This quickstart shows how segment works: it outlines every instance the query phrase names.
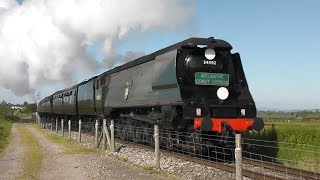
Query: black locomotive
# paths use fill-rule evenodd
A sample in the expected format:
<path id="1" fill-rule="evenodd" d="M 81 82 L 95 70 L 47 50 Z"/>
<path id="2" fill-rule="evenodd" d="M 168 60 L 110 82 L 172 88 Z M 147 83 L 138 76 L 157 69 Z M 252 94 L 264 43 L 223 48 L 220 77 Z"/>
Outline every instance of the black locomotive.
<path id="1" fill-rule="evenodd" d="M 242 66 L 240 57 L 238 53 L 231 54 L 232 45 L 223 40 L 216 39 L 212 38 L 191 38 L 170 46 L 107 71 L 100 75 L 66 89 L 57 92 L 45 98 L 39 102 L 38 111 L 41 118 L 48 118 L 81 119 L 85 121 L 91 121 L 100 118 L 114 119 L 116 124 L 140 127 L 150 127 L 154 124 L 160 124 L 160 128 L 186 132 L 222 135 L 254 129 L 260 131 L 263 127 L 262 119 L 256 118 L 256 107 L 249 90 Z"/>

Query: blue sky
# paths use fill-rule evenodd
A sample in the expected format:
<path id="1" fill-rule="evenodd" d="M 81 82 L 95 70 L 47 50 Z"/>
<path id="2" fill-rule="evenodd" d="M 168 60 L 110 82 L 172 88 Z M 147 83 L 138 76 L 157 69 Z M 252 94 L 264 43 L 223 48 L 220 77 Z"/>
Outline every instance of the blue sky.
<path id="1" fill-rule="evenodd" d="M 143 35 L 133 32 L 119 45 L 119 52 L 134 51 L 149 53 L 190 37 L 208 37 L 212 36 L 230 42 L 233 47 L 233 52 L 239 52 L 241 56 L 249 87 L 258 107 L 268 107 L 284 109 L 311 108 L 320 108 L 320 97 L 318 92 L 320 92 L 320 73 L 319 69 L 320 65 L 320 25 L 319 21 L 320 17 L 320 1 L 313 0 L 305 1 L 285 0 L 281 1 L 271 0 L 262 2 L 253 0 L 241 1 L 223 1 L 201 0 L 197 3 L 196 12 L 190 12 L 194 14 L 192 22 L 177 30 L 171 30 L 165 29 L 154 32 L 147 33 Z M 15 102 L 32 101 L 27 97 L 15 97 L 9 92 L 4 90 L 0 90 L 0 100 L 10 98 Z M 94 46 L 86 50 L 90 53 L 102 59 L 96 49 L 100 46 Z"/>
<path id="2" fill-rule="evenodd" d="M 191 36 L 207 37 L 212 36 L 225 40 L 231 43 L 233 47 L 233 52 L 239 52 L 241 56 L 243 65 L 251 92 L 259 108 L 260 107 L 268 107 L 284 109 L 307 108 L 320 108 L 320 97 L 317 92 L 320 92 L 320 70 L 319 72 L 320 64 L 320 24 L 318 20 L 320 19 L 320 1 L 267 1 L 263 2 L 259 1 L 218 1 L 204 0 L 199 1 L 197 11 L 195 13 L 194 22 L 189 27 L 184 27 L 182 31 L 176 32 L 159 32 L 150 34 L 141 45 L 136 46 L 134 40 L 127 41 L 120 47 L 124 51 L 128 49 L 143 50 L 147 52 L 151 52 L 159 47 L 163 47 L 167 45 L 187 38 Z"/>

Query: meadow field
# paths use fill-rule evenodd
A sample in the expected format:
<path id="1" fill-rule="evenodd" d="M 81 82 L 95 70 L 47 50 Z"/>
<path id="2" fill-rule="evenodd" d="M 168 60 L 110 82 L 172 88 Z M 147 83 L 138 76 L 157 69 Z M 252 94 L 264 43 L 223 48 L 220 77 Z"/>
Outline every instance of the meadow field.
<path id="1" fill-rule="evenodd" d="M 253 158 L 261 159 L 265 159 L 269 161 L 276 161 L 288 165 L 300 168 L 320 171 L 320 113 L 316 112 L 304 112 L 287 113 L 281 112 L 273 112 L 269 113 L 263 112 L 264 117 L 265 127 L 260 133 L 249 132 L 244 134 L 244 138 L 259 140 L 262 140 L 253 142 L 259 145 L 248 148 L 247 150 L 257 154 L 266 155 L 262 158 L 257 155 Z M 277 159 L 267 158 L 269 157 L 273 157 Z"/>

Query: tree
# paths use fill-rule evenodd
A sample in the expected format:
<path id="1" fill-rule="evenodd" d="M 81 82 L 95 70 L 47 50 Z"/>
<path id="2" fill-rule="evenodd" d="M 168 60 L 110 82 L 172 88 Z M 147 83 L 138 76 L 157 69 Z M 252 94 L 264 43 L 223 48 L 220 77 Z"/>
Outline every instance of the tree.
<path id="1" fill-rule="evenodd" d="M 36 112 L 37 108 L 37 107 L 35 103 L 31 104 L 27 104 L 23 110 L 24 113 Z"/>

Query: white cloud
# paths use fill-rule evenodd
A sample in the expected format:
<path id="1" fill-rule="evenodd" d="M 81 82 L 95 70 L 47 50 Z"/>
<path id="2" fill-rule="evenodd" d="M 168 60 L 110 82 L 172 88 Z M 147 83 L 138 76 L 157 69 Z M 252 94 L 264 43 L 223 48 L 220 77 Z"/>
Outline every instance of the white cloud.
<path id="1" fill-rule="evenodd" d="M 11 91 L 16 95 L 20 96 L 34 93 L 35 89 L 43 85 L 54 82 L 64 82 L 69 83 L 73 82 L 72 75 L 87 70 L 92 70 L 97 67 L 97 62 L 87 57 L 84 52 L 85 46 L 99 42 L 103 44 L 101 50 L 104 55 L 113 57 L 116 50 L 117 44 L 127 36 L 128 32 L 133 30 L 143 32 L 166 28 L 176 29 L 189 20 L 193 7 L 192 3 L 188 4 L 184 1 L 172 0 L 98 0 L 24 0 L 20 6 L 14 0 L 0 0 L 0 86 Z"/>

